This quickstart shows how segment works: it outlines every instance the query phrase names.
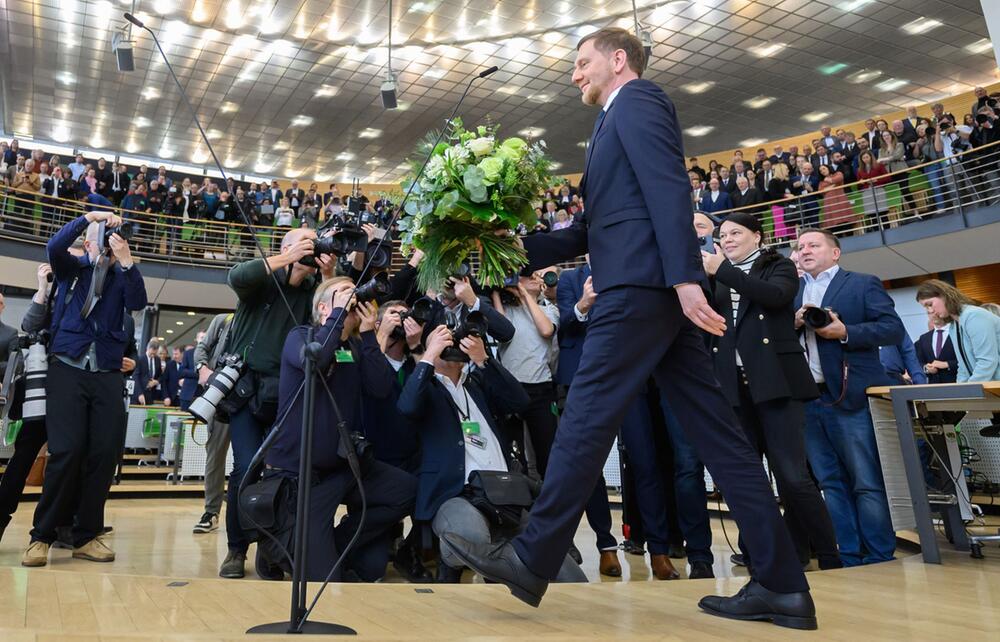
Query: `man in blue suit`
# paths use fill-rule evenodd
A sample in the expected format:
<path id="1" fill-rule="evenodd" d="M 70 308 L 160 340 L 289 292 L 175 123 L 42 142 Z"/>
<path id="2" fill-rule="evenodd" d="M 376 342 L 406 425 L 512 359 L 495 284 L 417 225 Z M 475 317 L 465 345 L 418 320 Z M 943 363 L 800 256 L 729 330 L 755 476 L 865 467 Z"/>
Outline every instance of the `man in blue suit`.
<path id="1" fill-rule="evenodd" d="M 843 563 L 848 567 L 893 559 L 895 540 L 866 393 L 867 387 L 892 384 L 879 358 L 879 346 L 900 344 L 905 334 L 904 327 L 879 279 L 872 275 L 850 272 L 839 268 L 840 249 L 839 240 L 827 230 L 807 229 L 800 232 L 798 243 L 798 262 L 804 271 L 797 300 L 796 328 L 800 330 L 812 375 L 819 387 L 822 396 L 806 406 L 806 444 L 809 461 L 823 493 L 834 525 Z M 814 320 L 815 308 L 827 309 L 829 319 Z"/>
<path id="2" fill-rule="evenodd" d="M 708 189 L 702 196 L 699 205 L 699 211 L 706 213 L 712 213 L 732 209 L 732 204 L 730 196 L 726 190 L 722 188 L 718 179 L 712 178 L 709 182 Z"/>
<path id="3" fill-rule="evenodd" d="M 737 619 L 774 621 L 777 625 L 816 629 L 815 610 L 806 580 L 757 455 L 739 425 L 715 377 L 700 329 L 721 336 L 727 321 L 710 307 L 703 292 L 704 273 L 698 244 L 692 225 L 689 183 L 685 173 L 682 139 L 674 106 L 658 86 L 639 78 L 647 60 L 640 41 L 622 28 L 604 28 L 584 37 L 579 44 L 572 81 L 582 90 L 584 104 L 602 106 L 587 153 L 580 189 L 587 203 L 587 223 L 523 239 L 531 265 L 539 268 L 590 252 L 594 290 L 599 294 L 590 315 L 582 355 L 551 454 L 546 480 L 523 534 L 501 545 L 479 545 L 453 537 L 445 539 L 464 563 L 488 578 L 506 584 L 517 598 L 537 607 L 574 536 L 583 509 L 598 478 L 626 409 L 652 374 L 696 450 L 723 491 L 754 561 L 754 578 L 734 597 L 706 596 L 698 605 L 711 614 Z"/>
<path id="4" fill-rule="evenodd" d="M 182 361 L 182 352 L 180 348 L 174 347 L 171 354 L 171 359 L 165 363 L 163 378 L 164 378 L 164 404 L 176 407 L 180 405 L 180 368 Z"/>
<path id="5" fill-rule="evenodd" d="M 194 358 L 194 347 L 188 347 L 183 351 L 181 362 L 178 371 L 178 376 L 180 380 L 179 401 L 179 405 L 181 409 L 186 410 L 197 395 L 198 389 L 198 375 Z M 200 341 L 205 332 L 198 332 L 198 339 Z"/>
<path id="6" fill-rule="evenodd" d="M 793 195 L 799 196 L 798 202 L 801 208 L 801 223 L 803 227 L 815 227 L 819 221 L 819 208 L 821 196 L 815 193 L 819 190 L 819 179 L 815 169 L 810 161 L 802 164 L 801 173 L 790 178 L 790 190 Z"/>

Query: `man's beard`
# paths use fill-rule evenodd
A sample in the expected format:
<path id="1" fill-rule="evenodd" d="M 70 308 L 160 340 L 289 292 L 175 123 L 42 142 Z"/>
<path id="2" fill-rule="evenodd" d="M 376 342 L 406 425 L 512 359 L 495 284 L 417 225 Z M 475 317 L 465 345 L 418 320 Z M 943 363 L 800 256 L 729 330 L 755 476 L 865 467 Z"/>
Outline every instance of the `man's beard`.
<path id="1" fill-rule="evenodd" d="M 598 104 L 601 90 L 592 83 L 588 87 L 586 91 L 583 92 L 582 97 L 582 102 L 586 105 L 590 106 Z"/>

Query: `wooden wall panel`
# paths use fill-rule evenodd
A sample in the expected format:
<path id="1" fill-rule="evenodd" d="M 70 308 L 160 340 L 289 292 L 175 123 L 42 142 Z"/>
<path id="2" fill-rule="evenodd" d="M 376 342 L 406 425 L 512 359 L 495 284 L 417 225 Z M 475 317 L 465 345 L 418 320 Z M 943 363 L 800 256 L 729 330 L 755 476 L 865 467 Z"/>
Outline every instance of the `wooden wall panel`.
<path id="1" fill-rule="evenodd" d="M 1000 304 L 1000 263 L 957 270 L 953 271 L 956 287 L 965 294 L 984 303 L 992 302 Z"/>

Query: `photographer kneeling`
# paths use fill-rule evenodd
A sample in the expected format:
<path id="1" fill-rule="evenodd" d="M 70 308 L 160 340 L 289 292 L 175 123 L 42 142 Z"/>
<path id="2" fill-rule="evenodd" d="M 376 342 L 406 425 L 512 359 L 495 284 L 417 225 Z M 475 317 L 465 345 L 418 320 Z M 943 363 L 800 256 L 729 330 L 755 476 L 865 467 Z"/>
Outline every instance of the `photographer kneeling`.
<path id="1" fill-rule="evenodd" d="M 343 444 L 337 426 L 338 419 L 326 387 L 334 397 L 348 432 L 358 436 L 364 432 L 364 401 L 389 399 L 396 375 L 382 353 L 374 332 L 377 314 L 373 303 L 360 303 L 353 310 L 354 284 L 348 277 L 336 277 L 321 284 L 314 295 L 313 322 L 317 327 L 312 341 L 322 347 L 316 359 L 316 375 L 326 380 L 315 382 L 313 476 L 309 507 L 307 581 L 323 581 L 360 525 L 362 498 L 346 457 L 345 447 L 359 451 L 367 509 L 365 524 L 340 573 L 366 581 L 380 580 L 387 566 L 388 552 L 383 534 L 412 511 L 416 480 L 408 473 L 372 458 L 370 446 L 366 453 L 362 437 Z M 303 352 L 308 340 L 308 326 L 298 326 L 289 333 L 281 354 L 279 401 L 279 417 L 284 417 L 278 434 L 266 456 L 265 480 L 279 475 L 296 482 L 300 463 L 301 429 L 303 418 L 303 396 L 297 393 L 304 380 Z M 348 514 L 335 526 L 335 514 L 340 504 L 347 504 Z M 289 493 L 287 511 L 294 515 L 296 492 Z"/>
<path id="2" fill-rule="evenodd" d="M 459 329 L 457 347 L 451 331 L 443 325 L 425 327 L 425 350 L 422 359 L 404 386 L 398 402 L 399 411 L 414 423 L 420 435 L 422 448 L 414 520 L 431 521 L 435 535 L 455 534 L 471 542 L 490 542 L 521 531 L 535 494 L 532 482 L 523 475 L 509 472 L 520 464 L 509 465 L 505 453 L 510 452 L 510 439 L 502 431 L 498 416 L 523 410 L 530 402 L 522 386 L 495 360 L 488 357 L 482 337 L 482 329 L 470 331 L 467 325 Z M 463 565 L 442 538 L 438 582 L 460 582 Z M 567 555 L 558 576 L 558 581 L 586 581 L 584 573 Z"/>
<path id="3" fill-rule="evenodd" d="M 104 508 L 124 438 L 125 422 L 123 359 L 130 337 L 124 329 L 125 312 L 143 309 L 148 301 L 143 279 L 133 262 L 128 243 L 117 231 L 122 231 L 122 218 L 108 212 L 91 212 L 68 223 L 48 241 L 47 250 L 58 293 L 54 306 L 46 388 L 46 421 L 49 456 L 41 499 L 36 508 L 30 544 L 21 562 L 26 566 L 45 566 L 50 546 L 56 539 L 56 528 L 69 522 L 75 512 L 72 531 L 73 557 L 98 562 L 112 562 L 116 554 L 102 541 Z M 70 254 L 71 244 L 85 231 L 84 258 Z"/>

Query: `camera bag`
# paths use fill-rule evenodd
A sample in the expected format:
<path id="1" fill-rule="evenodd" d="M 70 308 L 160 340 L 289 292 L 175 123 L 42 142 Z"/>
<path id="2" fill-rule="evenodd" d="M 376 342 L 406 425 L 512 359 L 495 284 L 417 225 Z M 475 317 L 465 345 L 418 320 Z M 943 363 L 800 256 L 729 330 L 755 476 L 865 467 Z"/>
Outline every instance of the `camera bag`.
<path id="1" fill-rule="evenodd" d="M 529 479 L 522 473 L 513 472 L 476 470 L 470 473 L 466 493 L 467 500 L 482 513 L 491 526 L 502 529 L 517 528 L 520 524 L 522 512 L 529 509 L 533 503 L 532 486 Z"/>
<path id="2" fill-rule="evenodd" d="M 280 475 L 273 475 L 247 486 L 240 495 L 240 523 L 249 541 L 257 543 L 267 559 L 279 564 L 285 572 L 292 573 L 285 553 L 291 550 L 295 523 L 294 507 L 296 500 L 295 484 L 293 480 Z"/>

